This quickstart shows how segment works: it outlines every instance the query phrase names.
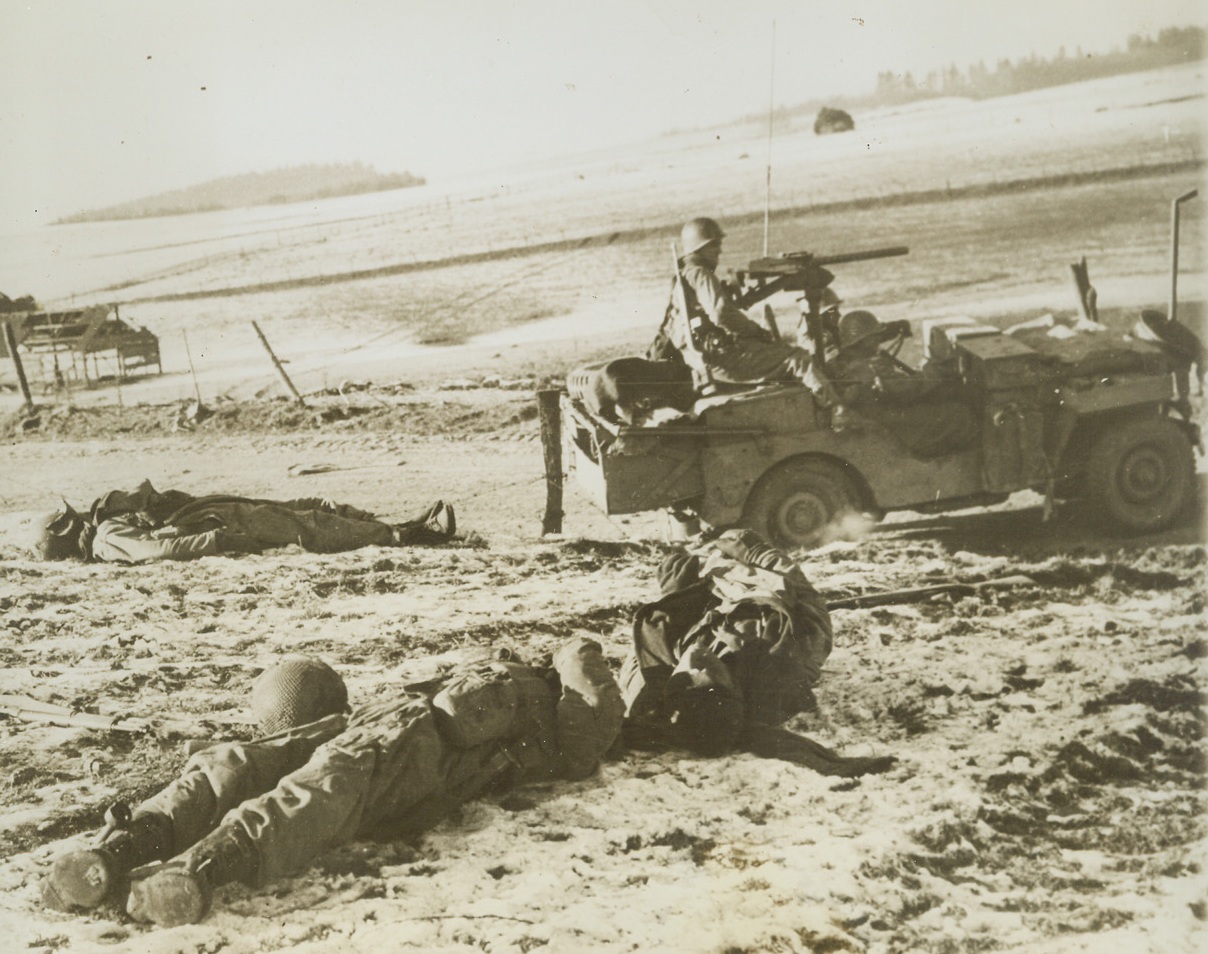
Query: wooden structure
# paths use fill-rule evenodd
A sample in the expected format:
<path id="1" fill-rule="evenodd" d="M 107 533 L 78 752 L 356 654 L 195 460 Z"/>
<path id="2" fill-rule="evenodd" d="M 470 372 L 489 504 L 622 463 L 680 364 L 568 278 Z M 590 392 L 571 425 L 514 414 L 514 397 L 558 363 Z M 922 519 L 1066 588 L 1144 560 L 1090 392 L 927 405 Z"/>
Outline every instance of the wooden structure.
<path id="1" fill-rule="evenodd" d="M 145 328 L 133 326 L 121 319 L 117 305 L 102 305 L 67 311 L 36 311 L 12 314 L 5 317 L 12 327 L 18 348 L 24 353 L 33 378 L 39 379 L 47 390 L 78 385 L 93 387 L 106 380 L 123 381 L 137 374 L 163 373 L 158 337 Z"/>

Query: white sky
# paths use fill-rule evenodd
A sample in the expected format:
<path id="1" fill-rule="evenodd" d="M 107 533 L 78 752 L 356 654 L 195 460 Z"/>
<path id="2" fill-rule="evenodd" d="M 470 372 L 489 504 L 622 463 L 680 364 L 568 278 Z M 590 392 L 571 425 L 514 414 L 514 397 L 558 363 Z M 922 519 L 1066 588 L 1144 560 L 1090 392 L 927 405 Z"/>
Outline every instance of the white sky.
<path id="1" fill-rule="evenodd" d="M 1077 48 L 1099 51 L 1122 45 L 1129 33 L 1208 22 L 1207 0 L 1010 0 L 593 0 L 38 0 L 0 0 L 0 230 L 229 175 L 309 162 L 365 161 L 383 172 L 413 171 L 435 181 L 460 172 L 587 150 L 767 110 L 775 19 L 775 101 L 783 106 L 834 92 L 868 92 L 880 70 L 925 72 L 939 66 Z"/>

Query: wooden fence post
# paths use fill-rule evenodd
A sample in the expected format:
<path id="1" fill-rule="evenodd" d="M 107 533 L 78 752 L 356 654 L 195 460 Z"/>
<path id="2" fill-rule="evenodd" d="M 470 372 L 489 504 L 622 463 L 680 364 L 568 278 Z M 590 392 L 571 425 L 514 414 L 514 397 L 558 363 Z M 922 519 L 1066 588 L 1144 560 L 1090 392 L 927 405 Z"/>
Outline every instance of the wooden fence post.
<path id="1" fill-rule="evenodd" d="M 277 373 L 287 390 L 293 397 L 298 406 L 306 407 L 305 402 L 295 387 L 285 370 L 282 364 L 275 354 L 267 339 L 255 320 L 251 320 L 251 324 L 266 351 L 271 359 Z"/>
<path id="2" fill-rule="evenodd" d="M 544 389 L 537 393 L 541 439 L 545 466 L 546 504 L 542 524 L 542 535 L 562 532 L 563 480 L 561 446 L 561 430 L 559 401 L 561 392 L 556 389 Z"/>
<path id="3" fill-rule="evenodd" d="M 182 329 L 182 334 L 184 345 L 194 387 L 196 402 L 199 408 L 203 405 L 197 376 L 188 341 L 186 329 Z"/>
<path id="4" fill-rule="evenodd" d="M 14 331 L 11 322 L 3 320 L 3 333 L 7 351 L 11 357 L 17 377 L 20 390 L 24 399 L 26 408 L 33 408 L 33 402 L 31 393 L 20 356 L 17 350 L 17 344 Z"/>

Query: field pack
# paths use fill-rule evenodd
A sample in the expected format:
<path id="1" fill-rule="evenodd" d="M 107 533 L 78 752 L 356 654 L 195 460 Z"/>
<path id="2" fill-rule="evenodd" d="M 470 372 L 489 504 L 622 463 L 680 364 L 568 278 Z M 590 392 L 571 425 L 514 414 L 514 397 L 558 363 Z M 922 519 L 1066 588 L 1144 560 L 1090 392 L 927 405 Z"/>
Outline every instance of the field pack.
<path id="1" fill-rule="evenodd" d="M 514 676 L 506 667 L 498 664 L 488 664 L 455 676 L 433 699 L 433 705 L 440 732 L 447 741 L 459 747 L 470 747 L 509 736 L 519 724 L 519 717 L 523 708 L 521 693 Z"/>

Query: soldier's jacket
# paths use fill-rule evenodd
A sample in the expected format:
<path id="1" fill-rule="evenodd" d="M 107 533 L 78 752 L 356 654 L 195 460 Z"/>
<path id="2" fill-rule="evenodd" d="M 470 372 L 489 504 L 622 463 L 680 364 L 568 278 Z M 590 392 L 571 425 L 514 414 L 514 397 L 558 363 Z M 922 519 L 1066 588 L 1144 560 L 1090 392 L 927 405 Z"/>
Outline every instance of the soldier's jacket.
<path id="1" fill-rule="evenodd" d="M 633 625 L 633 648 L 620 674 L 629 719 L 656 718 L 662 690 L 674 666 L 690 645 L 701 644 L 713 650 L 729 667 L 744 698 L 746 720 L 775 726 L 813 703 L 811 690 L 833 646 L 833 631 L 825 603 L 794 562 L 750 531 L 728 531 L 689 557 L 697 561 L 685 576 L 664 585 L 664 597 L 637 609 Z"/>
<path id="2" fill-rule="evenodd" d="M 683 314 L 674 294 L 650 355 L 662 358 L 677 354 L 697 373 L 715 384 L 754 384 L 781 381 L 803 383 L 825 406 L 836 402 L 829 382 L 809 352 L 777 338 L 766 328 L 751 319 L 733 303 L 729 289 L 698 254 L 685 256 L 681 275 L 685 301 L 693 316 L 702 315 L 707 321 L 704 341 L 694 340 L 688 315 Z"/>
<path id="3" fill-rule="evenodd" d="M 954 395 L 960 383 L 950 378 L 904 367 L 883 351 L 879 350 L 870 355 L 839 355 L 831 361 L 829 367 L 831 379 L 844 402 L 859 407 L 871 402 L 884 401 L 895 403 L 908 403 Z"/>
<path id="4" fill-rule="evenodd" d="M 98 561 L 136 563 L 160 560 L 188 560 L 219 553 L 252 552 L 295 543 L 312 552 L 336 552 L 372 545 L 388 545 L 392 539 L 391 527 L 364 511 L 319 498 L 305 498 L 277 501 L 226 495 L 193 496 L 177 490 L 158 491 L 146 479 L 131 492 L 113 491 L 93 502 L 90 512 L 95 531 L 91 541 L 91 558 Z"/>
<path id="5" fill-rule="evenodd" d="M 959 380 L 927 370 L 917 371 L 904 367 L 880 349 L 870 355 L 840 355 L 829 365 L 831 380 L 842 402 L 855 408 L 882 424 L 915 456 L 928 458 L 970 446 L 979 437 L 977 418 Z"/>

